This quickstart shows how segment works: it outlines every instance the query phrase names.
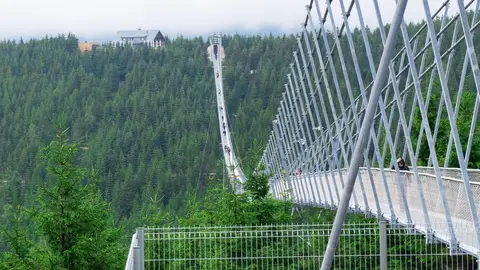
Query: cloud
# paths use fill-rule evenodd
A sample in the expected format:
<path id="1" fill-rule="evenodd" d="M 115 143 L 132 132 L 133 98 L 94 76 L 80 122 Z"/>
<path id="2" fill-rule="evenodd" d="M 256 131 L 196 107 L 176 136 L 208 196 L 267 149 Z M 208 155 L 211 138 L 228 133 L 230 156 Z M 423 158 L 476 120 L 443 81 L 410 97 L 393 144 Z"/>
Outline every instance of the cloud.
<path id="1" fill-rule="evenodd" d="M 0 37 L 21 36 L 41 36 L 48 34 L 66 33 L 71 32 L 81 36 L 114 35 L 117 30 L 134 29 L 141 27 L 145 29 L 159 29 L 168 35 L 173 37 L 181 34 L 186 36 L 199 35 L 207 35 L 218 30 L 229 29 L 242 29 L 254 32 L 268 27 L 282 30 L 286 32 L 295 32 L 301 29 L 300 24 L 305 18 L 305 6 L 311 1 L 307 0 L 148 0 L 80 0 L 76 1 L 68 0 L 3 0 L 0 9 Z M 405 19 L 409 21 L 418 21 L 425 17 L 421 1 L 409 1 Z M 373 28 L 377 26 L 374 4 L 372 0 L 358 0 L 362 5 L 362 11 L 367 23 Z M 384 23 L 389 23 L 394 13 L 394 0 L 378 0 Z M 338 0 L 334 0 L 332 6 L 334 17 L 337 21 L 342 18 Z M 429 0 L 433 12 L 442 4 L 443 0 Z M 358 18 L 355 7 L 350 18 L 353 25 L 358 25 Z M 326 8 L 325 0 L 318 0 L 322 11 Z M 350 0 L 343 0 L 347 8 Z"/>

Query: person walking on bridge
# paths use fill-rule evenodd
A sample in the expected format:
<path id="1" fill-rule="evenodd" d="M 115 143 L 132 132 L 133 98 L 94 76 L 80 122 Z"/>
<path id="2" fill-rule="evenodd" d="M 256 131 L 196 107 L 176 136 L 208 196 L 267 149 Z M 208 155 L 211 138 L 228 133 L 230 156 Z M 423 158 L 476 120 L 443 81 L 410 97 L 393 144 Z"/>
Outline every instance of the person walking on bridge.
<path id="1" fill-rule="evenodd" d="M 397 161 L 397 165 L 398 163 L 399 170 L 404 171 L 409 171 L 409 167 L 405 164 L 405 162 L 403 158 L 398 158 Z M 391 169 L 394 170 L 395 168 L 395 166 L 392 166 Z"/>

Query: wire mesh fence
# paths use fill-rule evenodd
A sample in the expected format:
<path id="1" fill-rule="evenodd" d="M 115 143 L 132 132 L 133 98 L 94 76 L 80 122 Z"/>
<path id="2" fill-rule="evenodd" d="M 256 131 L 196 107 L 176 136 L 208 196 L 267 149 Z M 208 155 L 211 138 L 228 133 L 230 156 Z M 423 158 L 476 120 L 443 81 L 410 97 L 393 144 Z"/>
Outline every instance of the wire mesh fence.
<path id="1" fill-rule="evenodd" d="M 144 269 L 314 269 L 319 269 L 322 261 L 332 226 L 331 224 L 304 224 L 300 225 L 284 225 L 250 226 L 151 228 L 141 229 L 145 239 L 139 245 L 144 245 Z M 457 250 L 457 247 L 448 246 L 439 241 L 431 234 L 426 234 L 413 229 L 383 223 L 379 224 L 346 224 L 343 229 L 332 269 L 477 269 L 477 258 L 458 252 L 451 256 L 451 248 Z M 456 229 L 461 230 L 466 235 L 470 234 L 473 242 L 475 232 L 474 227 L 457 224 Z M 436 224 L 433 228 L 438 229 L 448 225 Z"/>

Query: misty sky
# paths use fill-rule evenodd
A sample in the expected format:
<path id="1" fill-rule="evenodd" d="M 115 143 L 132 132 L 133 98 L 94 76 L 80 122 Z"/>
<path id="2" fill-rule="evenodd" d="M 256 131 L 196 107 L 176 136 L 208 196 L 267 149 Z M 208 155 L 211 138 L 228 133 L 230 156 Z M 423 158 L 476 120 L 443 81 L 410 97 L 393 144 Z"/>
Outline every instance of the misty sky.
<path id="1" fill-rule="evenodd" d="M 91 37 L 104 35 L 113 36 L 117 30 L 146 29 L 159 29 L 171 38 L 180 35 L 189 36 L 208 35 L 216 31 L 224 31 L 230 29 L 239 29 L 244 32 L 256 32 L 267 29 L 276 28 L 287 33 L 297 32 L 300 28 L 300 24 L 305 18 L 305 7 L 310 0 L 80 0 L 76 1 L 68 0 L 0 0 L 0 39 L 23 36 L 28 37 L 41 37 L 46 34 L 53 35 L 70 32 L 83 37 Z M 410 0 L 408 6 L 405 19 L 417 21 L 425 17 L 422 0 Z M 367 23 L 373 28 L 377 25 L 372 0 L 359 0 L 362 4 L 362 10 Z M 395 4 L 395 0 L 379 0 L 384 23 L 389 23 L 393 15 Z M 444 0 L 428 0 L 433 14 Z M 334 0 L 334 17 L 340 20 L 339 0 Z M 451 1 L 450 14 L 457 10 L 456 1 Z M 354 24 L 358 21 L 355 8 L 351 20 Z M 325 11 L 325 0 L 319 0 L 320 8 Z M 351 0 L 344 0 L 347 7 Z"/>

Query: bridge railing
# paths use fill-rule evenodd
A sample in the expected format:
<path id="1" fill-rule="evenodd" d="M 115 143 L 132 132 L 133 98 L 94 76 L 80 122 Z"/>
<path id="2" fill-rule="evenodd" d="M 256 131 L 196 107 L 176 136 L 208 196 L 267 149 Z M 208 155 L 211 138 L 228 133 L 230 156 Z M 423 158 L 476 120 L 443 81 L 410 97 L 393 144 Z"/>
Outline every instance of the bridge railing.
<path id="1" fill-rule="evenodd" d="M 450 217 L 452 221 L 450 226 L 445 226 L 437 230 L 433 230 L 434 224 L 448 224 L 442 201 L 442 196 L 436 181 L 436 175 L 423 172 L 432 172 L 434 168 L 420 167 L 422 173 L 418 173 L 417 179 L 412 171 L 403 171 L 398 174 L 398 178 L 395 170 L 386 169 L 370 168 L 360 167 L 359 176 L 354 188 L 354 195 L 348 204 L 352 211 L 367 213 L 388 221 L 401 224 L 426 233 L 428 242 L 436 239 L 448 243 L 452 246 L 452 254 L 459 253 L 459 248 L 472 254 L 479 254 L 480 246 L 464 233 L 465 225 L 474 231 L 475 227 L 469 206 L 464 199 L 464 184 L 462 180 L 450 177 L 458 174 L 458 169 L 442 169 L 442 178 Z M 271 180 L 271 188 L 275 189 L 276 199 L 292 199 L 296 203 L 302 205 L 310 205 L 334 208 L 338 206 L 343 189 L 342 179 L 346 178 L 346 168 L 327 172 L 315 173 L 308 173 L 297 176 L 290 176 L 284 179 Z M 470 187 L 474 194 L 475 207 L 480 208 L 480 182 L 470 181 Z M 468 170 L 472 180 L 480 179 L 480 170 Z M 422 208 L 422 200 L 426 205 L 426 209 Z M 293 196 L 282 196 L 282 194 L 293 194 Z M 288 182 L 292 188 L 290 191 Z"/>

